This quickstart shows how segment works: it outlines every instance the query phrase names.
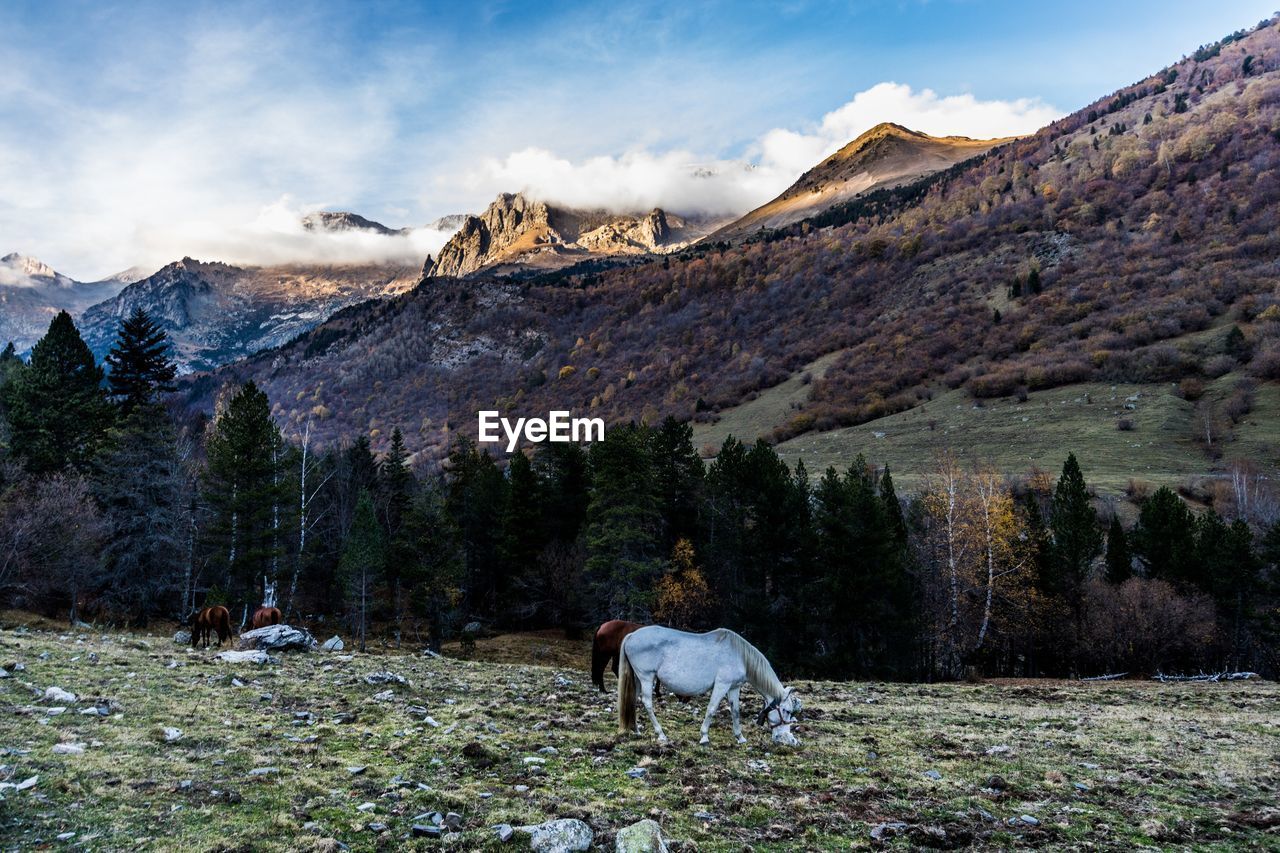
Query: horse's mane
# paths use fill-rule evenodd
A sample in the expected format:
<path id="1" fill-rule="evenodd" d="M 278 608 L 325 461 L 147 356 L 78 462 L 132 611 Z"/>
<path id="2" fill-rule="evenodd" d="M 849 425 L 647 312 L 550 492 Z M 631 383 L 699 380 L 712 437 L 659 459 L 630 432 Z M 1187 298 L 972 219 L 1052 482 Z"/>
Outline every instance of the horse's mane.
<path id="1" fill-rule="evenodd" d="M 750 643 L 732 630 L 721 628 L 711 632 L 731 643 L 742 657 L 748 678 L 754 688 L 763 695 L 771 699 L 783 696 L 786 689 L 776 674 L 772 666 L 764 655 Z"/>

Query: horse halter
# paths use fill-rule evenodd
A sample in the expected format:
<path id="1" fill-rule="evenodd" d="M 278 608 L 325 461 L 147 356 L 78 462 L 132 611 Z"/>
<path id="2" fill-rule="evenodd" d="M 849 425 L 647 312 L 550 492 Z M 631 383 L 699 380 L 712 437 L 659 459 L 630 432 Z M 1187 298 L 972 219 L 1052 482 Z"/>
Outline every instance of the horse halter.
<path id="1" fill-rule="evenodd" d="M 793 692 L 789 688 L 782 696 L 774 698 L 767 703 L 758 715 L 756 724 L 763 725 L 767 720 L 770 724 L 771 731 L 781 727 L 791 725 L 799 720 L 799 714 L 792 713 L 791 718 L 787 719 L 787 712 L 781 707 L 781 703 Z M 778 719 L 776 723 L 770 719 L 770 715 L 776 711 Z"/>

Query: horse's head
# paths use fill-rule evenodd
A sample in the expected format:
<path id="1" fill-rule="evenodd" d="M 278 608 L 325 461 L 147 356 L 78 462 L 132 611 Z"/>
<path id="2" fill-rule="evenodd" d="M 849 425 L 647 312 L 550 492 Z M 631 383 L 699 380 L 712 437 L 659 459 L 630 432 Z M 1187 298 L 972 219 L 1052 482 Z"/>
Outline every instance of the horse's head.
<path id="1" fill-rule="evenodd" d="M 770 727 L 772 739 L 776 742 L 792 746 L 799 745 L 799 740 L 790 731 L 792 724 L 799 720 L 803 710 L 802 702 L 793 689 L 787 688 L 782 695 L 766 702 L 757 719 L 757 723 L 762 725 L 767 723 Z"/>

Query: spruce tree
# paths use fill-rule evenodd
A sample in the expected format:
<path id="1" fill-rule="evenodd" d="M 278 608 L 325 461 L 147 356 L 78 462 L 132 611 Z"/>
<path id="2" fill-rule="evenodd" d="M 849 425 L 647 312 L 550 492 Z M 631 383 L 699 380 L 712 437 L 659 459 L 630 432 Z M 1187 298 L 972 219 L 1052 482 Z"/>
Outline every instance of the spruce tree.
<path id="1" fill-rule="evenodd" d="M 404 444 L 402 433 L 398 427 L 393 430 L 390 447 L 377 468 L 383 521 L 387 544 L 383 574 L 390 592 L 392 616 L 398 627 L 404 610 L 402 591 L 403 569 L 413 557 L 408 552 L 410 546 L 402 532 L 414 495 L 415 481 L 408 464 L 409 455 Z M 397 642 L 401 631 L 397 626 Z"/>
<path id="2" fill-rule="evenodd" d="M 167 333 L 139 306 L 120 326 L 117 341 L 104 360 L 110 370 L 108 380 L 112 394 L 125 414 L 152 402 L 161 394 L 174 390 L 173 381 L 176 375 L 176 368 L 169 355 L 170 347 Z"/>
<path id="3" fill-rule="evenodd" d="M 1078 608 L 1081 587 L 1087 578 L 1092 562 L 1101 550 L 1103 540 L 1096 512 L 1092 505 L 1084 478 L 1074 454 L 1069 454 L 1054 493 L 1050 523 L 1055 592 L 1066 597 L 1073 608 Z"/>
<path id="4" fill-rule="evenodd" d="M 1177 494 L 1166 486 L 1162 486 L 1141 504 L 1138 522 L 1132 533 L 1131 545 L 1147 576 L 1185 584 L 1193 577 L 1196 558 L 1196 524 L 1194 516 Z"/>
<path id="5" fill-rule="evenodd" d="M 538 568 L 538 561 L 546 542 L 542 519 L 542 505 L 540 484 L 529 459 L 523 452 L 517 451 L 512 457 L 508 472 L 505 504 L 501 516 L 501 558 L 504 564 L 502 579 L 503 586 L 498 591 L 501 615 L 518 615 L 523 608 L 517 590 L 527 584 Z"/>
<path id="6" fill-rule="evenodd" d="M 895 545 L 905 554 L 908 543 L 908 531 L 901 504 L 897 496 L 896 491 L 889 467 L 886 465 L 879 483 L 879 493 L 881 502 L 883 506 L 888 527 Z"/>
<path id="7" fill-rule="evenodd" d="M 1113 515 L 1110 524 L 1107 536 L 1105 557 L 1106 569 L 1106 578 L 1109 583 L 1116 585 L 1120 584 L 1132 577 L 1132 555 L 1125 532 L 1118 516 Z"/>
<path id="8" fill-rule="evenodd" d="M 34 346 L 27 368 L 19 371 L 4 388 L 4 406 L 10 429 L 12 453 L 23 458 L 29 471 L 39 474 L 51 473 L 68 465 L 87 472 L 113 421 L 113 415 L 102 386 L 103 374 L 67 312 L 62 311 L 53 320 L 46 335 Z"/>
<path id="9" fill-rule="evenodd" d="M 367 490 L 359 494 L 352 524 L 343 546 L 339 567 L 339 573 L 347 591 L 347 603 L 353 631 L 356 635 L 360 652 L 366 651 L 368 616 L 377 578 L 381 572 L 385 559 L 383 534 L 375 513 L 372 500 Z"/>
<path id="10" fill-rule="evenodd" d="M 207 463 L 204 479 L 204 495 L 214 515 L 207 532 L 215 565 L 222 567 L 226 588 L 233 604 L 240 603 L 245 610 L 260 603 L 263 582 L 275 584 L 284 542 L 279 529 L 281 512 L 292 505 L 283 491 L 283 440 L 271 415 L 268 397 L 251 381 L 239 389 L 216 419 L 206 445 Z"/>
<path id="11" fill-rule="evenodd" d="M 603 441 L 593 442 L 589 451 L 592 480 L 585 535 L 587 551 L 585 569 L 595 594 L 597 614 L 603 617 L 645 620 L 649 618 L 654 584 L 662 571 L 660 493 L 652 458 L 649 427 L 635 423 L 610 429 Z"/>
<path id="12" fill-rule="evenodd" d="M 416 616 L 426 620 L 428 628 L 428 646 L 437 651 L 450 628 L 458 604 L 462 599 L 462 587 L 465 577 L 465 558 L 458 529 L 446 508 L 442 485 L 438 483 L 429 483 L 417 492 L 405 516 L 400 535 L 405 544 L 403 552 L 406 559 L 401 574 L 410 611 Z"/>
<path id="13" fill-rule="evenodd" d="M 467 438 L 459 438 L 451 451 L 447 464 L 450 479 L 446 499 L 447 510 L 458 528 L 465 561 L 465 574 L 463 607 L 471 617 L 495 615 L 497 606 L 497 592 L 504 584 L 502 578 L 504 567 L 501 558 L 501 513 L 505 503 L 506 481 L 488 451 L 479 452 Z"/>

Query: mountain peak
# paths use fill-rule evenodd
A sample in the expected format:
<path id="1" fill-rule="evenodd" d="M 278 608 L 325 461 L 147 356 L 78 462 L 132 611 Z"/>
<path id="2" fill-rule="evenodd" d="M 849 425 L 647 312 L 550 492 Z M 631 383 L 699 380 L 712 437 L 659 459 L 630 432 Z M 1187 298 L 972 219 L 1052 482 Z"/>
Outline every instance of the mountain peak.
<path id="1" fill-rule="evenodd" d="M 394 229 L 350 211 L 318 211 L 305 215 L 302 219 L 303 228 L 309 231 L 343 232 L 348 231 L 366 231 L 386 236 L 402 234 L 405 229 Z"/>
<path id="2" fill-rule="evenodd" d="M 52 267 L 33 257 L 14 252 L 0 258 L 0 262 L 12 270 L 25 276 L 56 279 L 62 277 Z"/>

